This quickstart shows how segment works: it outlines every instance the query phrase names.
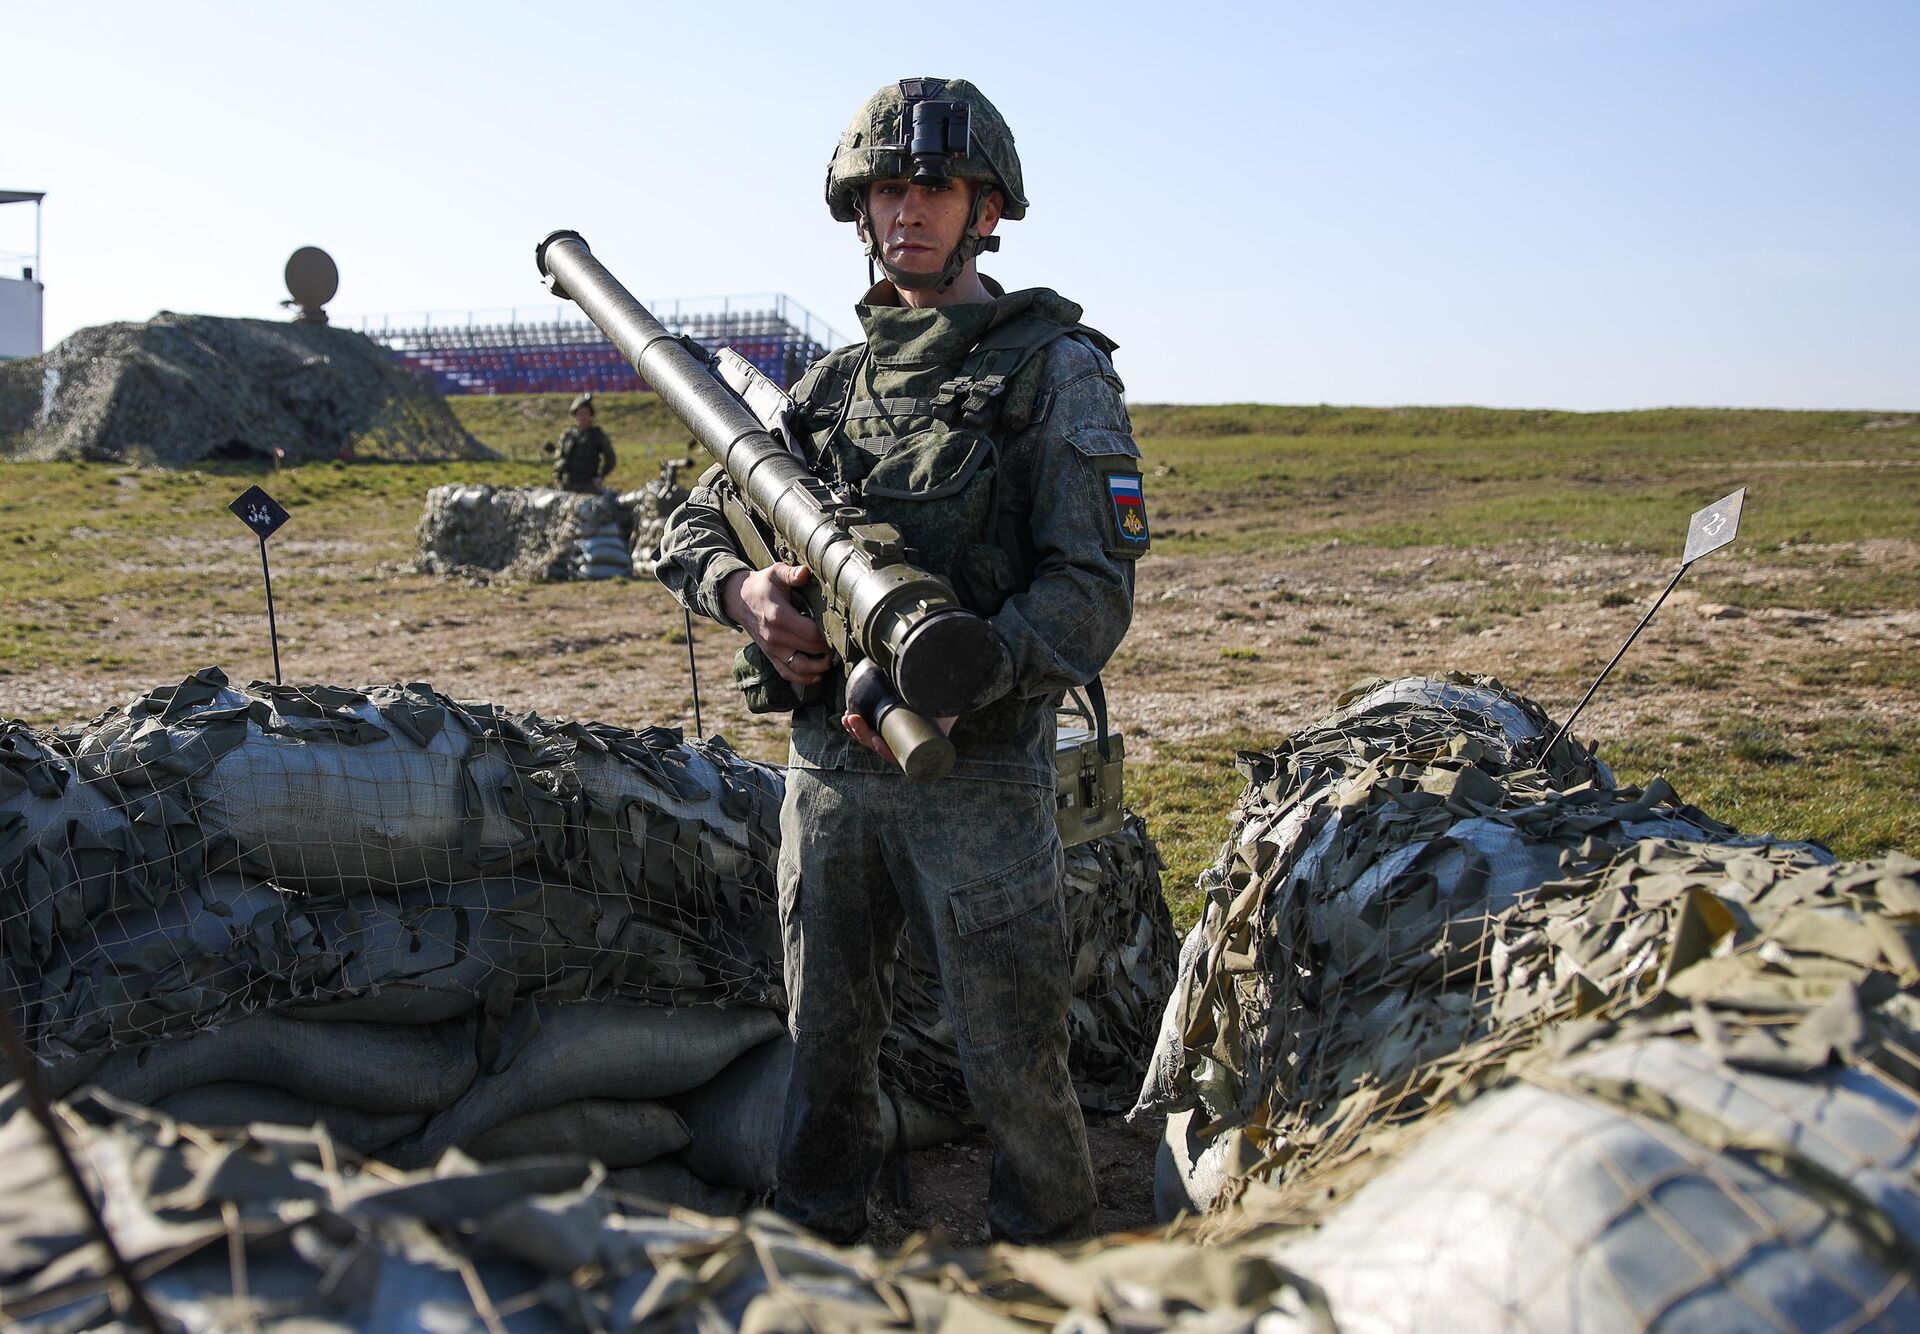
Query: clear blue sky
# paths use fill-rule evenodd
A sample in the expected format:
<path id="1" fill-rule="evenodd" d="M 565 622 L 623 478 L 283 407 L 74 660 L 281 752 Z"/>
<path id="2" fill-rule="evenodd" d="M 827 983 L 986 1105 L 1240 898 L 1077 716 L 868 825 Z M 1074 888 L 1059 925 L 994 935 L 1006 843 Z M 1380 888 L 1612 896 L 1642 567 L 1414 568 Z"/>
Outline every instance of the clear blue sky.
<path id="1" fill-rule="evenodd" d="M 1920 408 L 1920 4 L 1912 0 L 1618 0 L 1614 3 L 924 4 L 336 3 L 0 4 L 0 188 L 44 190 L 48 341 L 85 325 L 176 310 L 277 317 L 284 257 L 301 243 L 327 247 L 342 268 L 338 315 L 542 304 L 530 250 L 547 229 L 573 226 L 642 297 L 780 290 L 848 332 L 865 268 L 850 230 L 827 217 L 820 185 L 836 135 L 872 88 L 905 74 L 968 75 L 993 97 L 1016 129 L 1034 206 L 984 268 L 1010 286 L 1052 285 L 1123 345 L 1116 360 L 1135 401 L 1466 403 L 1587 409 L 1682 404 Z M 16 248 L 31 209 L 0 208 L 0 251 Z"/>

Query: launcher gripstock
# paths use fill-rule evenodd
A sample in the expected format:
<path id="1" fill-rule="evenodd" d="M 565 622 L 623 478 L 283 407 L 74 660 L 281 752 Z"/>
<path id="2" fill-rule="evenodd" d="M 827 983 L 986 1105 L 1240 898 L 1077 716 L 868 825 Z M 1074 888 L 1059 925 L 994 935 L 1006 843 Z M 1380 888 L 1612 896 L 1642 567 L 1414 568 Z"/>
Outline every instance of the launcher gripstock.
<path id="1" fill-rule="evenodd" d="M 769 539 L 750 559 L 773 557 L 807 565 L 820 595 L 813 609 L 826 639 L 852 671 L 869 660 L 882 679 L 876 684 L 862 676 L 863 715 L 887 741 L 910 778 L 923 782 L 946 774 L 954 761 L 951 744 L 929 718 L 965 714 L 987 702 L 992 683 L 1011 667 L 1005 645 L 987 621 L 962 608 L 946 582 L 907 563 L 901 535 L 816 477 L 768 431 L 736 393 L 714 375 L 705 360 L 662 326 L 591 253 L 580 234 L 565 230 L 549 234 L 535 249 L 539 270 L 553 294 L 574 301 L 719 463 Z"/>

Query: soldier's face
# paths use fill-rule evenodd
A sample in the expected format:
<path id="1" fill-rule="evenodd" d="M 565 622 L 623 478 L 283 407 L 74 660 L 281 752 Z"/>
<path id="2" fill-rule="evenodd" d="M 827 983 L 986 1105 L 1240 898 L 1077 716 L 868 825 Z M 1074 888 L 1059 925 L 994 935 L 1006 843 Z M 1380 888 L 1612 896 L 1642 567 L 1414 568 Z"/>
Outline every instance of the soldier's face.
<path id="1" fill-rule="evenodd" d="M 594 411 L 590 408 L 582 407 L 574 410 L 573 417 L 577 426 L 584 428 L 592 424 L 594 420 Z"/>
<path id="2" fill-rule="evenodd" d="M 913 185 L 904 179 L 875 181 L 867 190 L 868 217 L 887 264 L 914 274 L 937 274 L 966 231 L 975 185 L 958 179 L 944 186 Z M 983 236 L 991 234 L 1000 216 L 1000 194 L 992 189 L 983 204 L 977 231 Z"/>

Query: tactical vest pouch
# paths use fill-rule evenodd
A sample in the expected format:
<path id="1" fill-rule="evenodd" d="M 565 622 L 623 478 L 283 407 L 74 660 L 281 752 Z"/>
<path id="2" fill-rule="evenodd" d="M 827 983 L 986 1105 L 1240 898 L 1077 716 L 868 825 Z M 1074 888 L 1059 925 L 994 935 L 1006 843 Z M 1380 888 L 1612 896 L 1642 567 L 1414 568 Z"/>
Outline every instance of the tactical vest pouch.
<path id="1" fill-rule="evenodd" d="M 750 642 L 736 653 L 733 669 L 735 683 L 740 689 L 750 712 L 756 714 L 789 713 L 800 707 L 801 702 L 792 684 L 780 675 L 771 660 L 757 644 Z"/>
<path id="2" fill-rule="evenodd" d="M 861 486 L 866 497 L 927 502 L 948 499 L 964 491 L 995 451 L 986 437 L 967 430 L 957 432 L 939 428 L 913 433 L 897 441 L 879 458 Z"/>
<path id="3" fill-rule="evenodd" d="M 1015 586 L 1012 563 L 993 540 L 993 516 L 997 483 L 998 447 L 983 432 L 941 424 L 902 436 L 885 449 L 861 484 L 862 498 L 872 515 L 910 534 L 921 567 L 947 576 L 964 606 L 980 615 L 994 615 Z"/>

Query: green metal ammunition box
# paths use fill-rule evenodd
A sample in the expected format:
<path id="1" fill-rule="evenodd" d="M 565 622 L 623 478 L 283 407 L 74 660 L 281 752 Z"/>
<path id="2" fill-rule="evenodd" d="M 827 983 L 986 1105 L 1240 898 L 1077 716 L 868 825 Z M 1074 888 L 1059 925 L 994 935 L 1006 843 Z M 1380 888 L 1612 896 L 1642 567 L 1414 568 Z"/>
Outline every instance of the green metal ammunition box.
<path id="1" fill-rule="evenodd" d="M 1102 758 L 1095 733 L 1087 727 L 1071 725 L 1063 719 L 1058 729 L 1056 751 L 1058 787 L 1056 815 L 1063 845 L 1069 847 L 1119 830 L 1123 822 L 1123 781 L 1124 737 L 1118 732 L 1108 732 L 1108 758 Z"/>

